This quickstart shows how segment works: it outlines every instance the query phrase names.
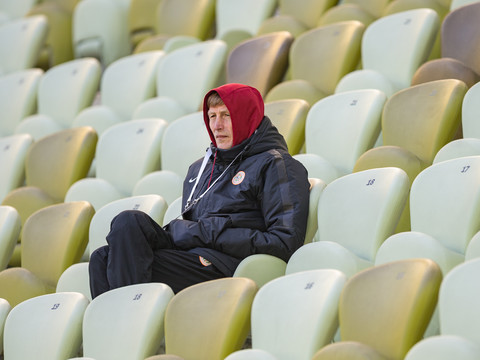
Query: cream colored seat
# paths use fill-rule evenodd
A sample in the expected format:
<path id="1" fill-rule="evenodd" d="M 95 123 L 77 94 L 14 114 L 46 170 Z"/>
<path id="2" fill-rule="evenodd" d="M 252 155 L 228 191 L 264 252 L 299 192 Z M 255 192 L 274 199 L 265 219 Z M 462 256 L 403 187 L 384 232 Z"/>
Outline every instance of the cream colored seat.
<path id="1" fill-rule="evenodd" d="M 160 60 L 154 80 L 156 84 L 156 97 L 138 105 L 136 111 L 140 111 L 140 108 L 147 105 L 157 111 L 149 111 L 149 116 L 161 118 L 171 122 L 180 117 L 201 110 L 204 94 L 217 85 L 224 69 L 227 56 L 227 47 L 225 42 L 220 40 L 209 40 L 183 47 L 167 54 Z"/>
<path id="2" fill-rule="evenodd" d="M 108 127 L 132 119 L 134 110 L 139 104 L 155 95 L 155 75 L 159 61 L 165 54 L 161 51 L 150 52 L 126 56 L 111 63 L 104 71 L 101 79 L 100 88 L 100 103 L 85 108 L 76 115 L 73 121 L 73 126 L 92 126 L 100 136 Z"/>
<path id="3" fill-rule="evenodd" d="M 83 294 L 90 302 L 92 299 L 90 288 L 88 266 L 88 262 L 81 262 L 73 264 L 63 271 L 58 280 L 56 288 L 56 292 L 77 292 Z"/>
<path id="4" fill-rule="evenodd" d="M 362 56 L 362 68 L 345 75 L 339 82 L 335 90 L 336 92 L 364 88 L 376 88 L 383 91 L 389 97 L 399 90 L 409 87 L 413 76 L 418 67 L 427 60 L 436 38 L 440 25 L 439 17 L 435 10 L 423 8 L 405 11 L 382 17 L 370 24 L 365 31 L 361 44 Z"/>
<path id="5" fill-rule="evenodd" d="M 21 70 L 29 69 L 34 67 L 40 54 L 40 51 L 46 40 L 48 29 L 48 22 L 46 17 L 42 15 L 24 17 L 8 22 L 0 27 L 0 74 L 6 74 Z"/>
<path id="6" fill-rule="evenodd" d="M 315 352 L 332 341 L 338 326 L 338 307 L 340 295 L 347 280 L 345 275 L 341 271 L 330 269 L 320 269 L 300 272 L 284 276 L 273 280 L 262 287 L 255 296 L 252 306 L 251 322 L 252 350 L 247 349 L 242 351 L 247 354 L 256 350 L 263 350 L 273 355 L 276 360 L 310 360 Z M 232 356 L 225 359 L 238 359 L 238 355 Z"/>
<path id="7" fill-rule="evenodd" d="M 12 308 L 8 301 L 4 299 L 0 299 L 0 355 L 4 356 L 3 355 L 4 349 L 4 343 L 3 339 L 4 335 L 4 328 L 6 319 L 8 315 Z"/>
<path id="8" fill-rule="evenodd" d="M 34 69 L 20 70 L 4 75 L 0 77 L 0 111 L 2 115 L 2 121 L 0 121 L 0 137 L 13 135 L 16 127 L 24 117 L 34 114 L 37 109 L 37 96 L 39 83 L 44 73 L 42 69 L 32 68 Z"/>
<path id="9" fill-rule="evenodd" d="M 57 360 L 66 359 L 78 355 L 82 342 L 82 320 L 89 301 L 82 294 L 73 292 L 44 295 L 29 299 L 14 307 L 7 316 L 4 333 L 4 353 L 6 359 L 46 359 Z"/>
<path id="10" fill-rule="evenodd" d="M 156 354 L 162 343 L 164 335 L 164 319 L 167 306 L 175 294 L 168 285 L 160 283 L 146 283 L 126 286 L 111 290 L 100 295 L 93 300 L 86 309 L 83 321 L 83 355 L 96 359 L 143 360 L 147 357 Z"/>
<path id="11" fill-rule="evenodd" d="M 74 119 L 79 112 L 85 108 L 91 106 L 97 93 L 100 81 L 101 73 L 101 68 L 99 62 L 93 58 L 84 58 L 63 63 L 53 67 L 46 71 L 40 80 L 38 88 L 37 101 L 37 113 L 24 118 L 15 128 L 15 133 L 27 133 L 33 136 L 34 139 L 38 139 L 49 134 L 71 127 Z"/>
<path id="12" fill-rule="evenodd" d="M 15 208 L 8 206 L 0 206 L 0 271 L 6 269 L 13 253 L 18 240 L 20 235 L 21 225 L 21 221 L 20 216 L 18 212 Z"/>
<path id="13" fill-rule="evenodd" d="M 149 173 L 160 169 L 160 147 L 167 124 L 163 119 L 146 119 L 132 120 L 114 125 L 105 130 L 100 137 L 96 148 L 95 163 L 95 177 L 88 177 L 78 180 L 70 186 L 65 196 L 65 201 L 72 201 L 85 200 L 90 202 L 96 210 L 109 202 L 133 195 L 134 186 L 141 178 Z"/>
<path id="14" fill-rule="evenodd" d="M 182 196 L 183 182 L 183 178 L 173 171 L 167 170 L 161 170 L 159 171 L 154 171 L 147 174 L 138 180 L 135 185 L 132 192 L 133 196 L 141 195 L 156 194 L 162 196 L 169 206 L 173 201 Z"/>

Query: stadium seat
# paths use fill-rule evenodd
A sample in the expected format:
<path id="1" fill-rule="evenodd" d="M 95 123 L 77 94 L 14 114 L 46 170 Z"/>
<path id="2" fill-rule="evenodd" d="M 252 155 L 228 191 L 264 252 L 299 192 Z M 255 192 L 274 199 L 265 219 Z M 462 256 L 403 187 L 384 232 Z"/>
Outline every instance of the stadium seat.
<path id="1" fill-rule="evenodd" d="M 480 357 L 480 338 L 476 329 L 480 320 L 480 314 L 478 308 L 478 302 L 480 298 L 480 294 L 475 284 L 480 272 L 480 258 L 464 262 L 453 269 L 443 278 L 439 293 L 438 305 L 440 320 L 440 335 L 425 338 L 410 349 L 405 358 L 407 360 L 433 359 L 444 360 L 455 358 L 461 360 L 472 360 Z"/>
<path id="2" fill-rule="evenodd" d="M 155 77 L 156 87 L 156 97 L 147 101 L 158 111 L 150 112 L 150 116 L 158 117 L 170 122 L 180 117 L 200 110 L 205 93 L 217 85 L 225 66 L 227 55 L 227 46 L 222 40 L 208 40 L 200 43 L 183 47 L 165 55 L 159 63 Z M 145 105 L 140 103 L 139 107 Z M 184 89 L 189 89 L 188 93 Z"/>
<path id="3" fill-rule="evenodd" d="M 97 132 L 99 136 L 110 126 L 126 121 L 131 120 L 135 109 L 139 104 L 155 95 L 155 73 L 157 69 L 159 61 L 165 54 L 161 51 L 151 52 L 131 55 L 123 57 L 115 61 L 108 66 L 103 73 L 100 85 L 100 104 L 95 104 L 80 111 L 74 119 L 72 126 L 92 126 Z"/>
<path id="4" fill-rule="evenodd" d="M 339 298 L 346 282 L 346 277 L 341 271 L 330 269 L 322 269 L 300 272 L 284 276 L 265 284 L 257 293 L 252 304 L 251 323 L 252 349 L 259 349 L 273 354 L 275 359 L 282 360 L 310 360 L 315 352 L 332 341 L 338 326 L 338 310 Z M 243 352 L 248 353 L 253 350 L 247 349 Z"/>
<path id="5" fill-rule="evenodd" d="M 203 112 L 199 111 L 182 117 L 169 124 L 165 130 L 160 150 L 161 158 L 161 169 L 172 171 L 181 177 L 184 178 L 190 165 L 195 161 L 203 157 L 211 141 L 207 132 L 203 118 Z M 183 154 L 179 158 L 178 154 Z M 188 128 L 188 132 L 184 131 Z"/>
<path id="6" fill-rule="evenodd" d="M 54 292 L 59 278 L 63 271 L 71 265 L 80 261 L 88 241 L 88 234 L 90 222 L 94 213 L 93 207 L 87 202 L 71 202 L 52 205 L 39 210 L 30 216 L 23 227 L 21 261 L 21 267 L 10 267 L 0 272 L 0 297 L 6 299 L 13 307 L 25 300 L 33 297 Z"/>
<path id="7" fill-rule="evenodd" d="M 319 18 L 329 9 L 336 5 L 336 0 L 313 0 L 305 0 L 301 1 L 295 0 L 280 0 L 278 3 L 278 8 L 275 15 L 268 18 L 263 21 L 261 26 L 259 32 L 263 33 L 282 30 L 289 31 L 296 37 L 302 33 L 318 26 Z"/>
<path id="8" fill-rule="evenodd" d="M 473 236 L 469 242 L 465 251 L 465 261 L 467 261 L 473 259 L 477 257 L 480 257 L 480 231 Z"/>
<path id="9" fill-rule="evenodd" d="M 89 257 L 93 251 L 102 246 L 107 245 L 106 237 L 110 230 L 110 224 L 114 217 L 123 210 L 138 210 L 146 213 L 155 221 L 161 225 L 167 206 L 165 201 L 160 195 L 144 195 L 140 196 L 132 196 L 113 201 L 105 205 L 96 211 L 89 228 L 89 240 L 87 249 Z"/>
<path id="10" fill-rule="evenodd" d="M 340 332 L 341 340 L 323 347 L 313 356 L 312 360 L 336 359 L 340 360 L 381 359 L 403 359 L 408 350 L 421 339 L 430 319 L 437 301 L 438 293 L 442 278 L 441 270 L 434 261 L 427 259 L 409 259 L 392 262 L 366 269 L 348 280 L 340 297 L 339 306 Z"/>
<path id="11" fill-rule="evenodd" d="M 167 224 L 172 220 L 177 218 L 181 218 L 182 206 L 182 197 L 180 196 L 168 205 L 163 218 L 163 225 Z"/>
<path id="12" fill-rule="evenodd" d="M 417 84 L 435 80 L 452 78 L 462 80 L 470 87 L 480 80 L 480 62 L 477 55 L 479 51 L 477 44 L 480 37 L 480 28 L 477 20 L 480 13 L 480 2 L 476 2 L 451 10 L 445 17 L 441 26 L 441 58 L 429 61 L 422 65 L 415 73 L 412 79 L 412 84 Z"/>
<path id="13" fill-rule="evenodd" d="M 19 0 L 15 1 L 5 0 L 0 0 L 0 25 L 12 20 L 22 18 L 26 15 L 31 8 L 36 4 L 37 0 Z"/>
<path id="14" fill-rule="evenodd" d="M 318 218 L 317 220 L 318 212 L 318 203 L 321 195 L 323 191 L 327 185 L 323 180 L 316 178 L 309 178 L 310 185 L 309 194 L 309 209 L 307 223 L 307 227 L 305 239 L 305 244 L 312 242 L 317 232 L 318 228 Z"/>
<path id="15" fill-rule="evenodd" d="M 110 202 L 124 197 L 131 196 L 135 185 L 141 178 L 149 173 L 160 169 L 160 147 L 167 124 L 163 119 L 145 119 L 131 120 L 111 126 L 100 135 L 96 149 L 95 160 L 95 177 L 88 177 L 80 179 L 71 185 L 65 195 L 65 201 L 85 200 L 90 202 L 96 210 Z"/>
<path id="16" fill-rule="evenodd" d="M 86 176 L 94 155 L 97 141 L 97 136 L 94 130 L 89 127 L 62 130 L 38 140 L 29 147 L 25 162 L 25 185 L 14 189 L 7 194 L 1 204 L 14 206 L 19 212 L 23 223 L 30 214 L 44 206 L 62 202 L 69 187 L 76 181 Z"/>
<path id="17" fill-rule="evenodd" d="M 250 317 L 252 304 L 257 288 L 253 280 L 244 278 L 232 278 L 228 277 L 204 282 L 186 288 L 175 295 L 167 306 L 165 317 L 165 355 L 176 355 L 185 359 L 206 360 L 222 360 L 231 353 L 240 349 L 244 343 L 250 330 Z M 160 355 L 158 359 L 169 359 L 164 355 Z"/>
<path id="18" fill-rule="evenodd" d="M 46 70 L 52 67 L 74 59 L 72 35 L 72 11 L 68 10 L 65 5 L 58 1 L 44 1 L 38 3 L 28 11 L 28 16 L 43 15 L 47 18 L 48 24 L 48 31 L 44 46 L 41 50 L 35 66 Z"/>
<path id="19" fill-rule="evenodd" d="M 266 351 L 258 349 L 248 349 L 248 351 L 244 350 L 235 351 L 226 357 L 225 360 L 277 360 L 277 357 Z M 145 359 L 148 360 L 150 359 Z"/>
<path id="20" fill-rule="evenodd" d="M 224 41 L 227 45 L 229 51 L 236 45 L 243 41 L 254 37 L 257 33 L 263 21 L 273 15 L 276 9 L 277 0 L 244 0 L 240 2 L 235 0 L 217 0 L 216 5 L 216 31 L 215 38 Z"/>
<path id="21" fill-rule="evenodd" d="M 322 26 L 327 25 L 338 22 L 345 21 L 355 20 L 359 21 L 366 26 L 368 26 L 377 19 L 358 4 L 340 3 L 325 11 L 320 18 L 318 22 L 318 26 Z"/>
<path id="22" fill-rule="evenodd" d="M 156 354 L 162 343 L 164 335 L 164 325 L 165 309 L 175 294 L 168 285 L 160 283 L 147 283 L 126 286 L 108 291 L 93 299 L 85 311 L 83 322 L 83 355 L 96 359 L 143 360 L 147 357 Z"/>
<path id="23" fill-rule="evenodd" d="M 324 26 L 310 30 L 297 37 L 291 46 L 289 60 L 289 69 L 290 79 L 282 82 L 273 87 L 267 94 L 265 98 L 265 102 L 289 98 L 301 98 L 307 101 L 310 106 L 322 98 L 333 93 L 338 82 L 344 75 L 355 69 L 360 59 L 360 45 L 365 26 L 357 21 L 347 21 Z"/>
<path id="24" fill-rule="evenodd" d="M 23 185 L 25 180 L 25 160 L 29 149 L 33 142 L 33 140 L 31 136 L 27 134 L 20 134 L 18 135 L 13 135 L 0 138 L 0 167 L 2 170 L 2 175 L 0 178 L 0 203 L 4 200 L 5 196 L 11 191 Z"/>
<path id="25" fill-rule="evenodd" d="M 120 0 L 116 1 L 106 0 L 80 0 L 76 6 L 73 13 L 72 26 L 72 34 L 73 52 L 75 58 L 86 57 L 94 57 L 98 59 L 104 68 L 108 66 L 115 61 L 132 53 L 130 42 L 127 20 L 130 7 L 130 0 Z"/>
<path id="26" fill-rule="evenodd" d="M 384 13 L 386 8 L 393 0 L 379 0 L 375 1 L 367 0 L 342 0 L 341 3 L 344 4 L 354 4 L 358 5 L 364 9 L 366 11 L 376 18 L 378 18 L 382 17 Z"/>
<path id="27" fill-rule="evenodd" d="M 40 69 L 35 68 L 31 69 L 17 71 L 0 77 L 0 111 L 2 114 L 2 120 L 0 123 L 0 137 L 13 135 L 15 128 L 22 119 L 27 116 L 33 114 L 37 111 L 37 95 L 39 82 L 44 72 Z"/>
<path id="28" fill-rule="evenodd" d="M 82 324 L 84 313 L 89 302 L 82 294 L 70 292 L 71 293 L 61 293 L 49 294 L 29 299 L 14 307 L 7 316 L 4 333 L 4 353 L 6 359 L 49 359 L 54 360 L 67 359 L 77 355 L 80 350 L 82 342 Z"/>
<path id="29" fill-rule="evenodd" d="M 305 124 L 310 105 L 305 100 L 299 99 L 284 99 L 265 103 L 265 115 L 269 117 L 273 124 L 285 138 L 290 154 L 294 155 L 302 152 L 305 140 Z"/>
<path id="30" fill-rule="evenodd" d="M 340 175 L 337 170 L 328 160 L 324 158 L 319 155 L 311 153 L 305 153 L 301 152 L 301 153 L 293 155 L 294 158 L 302 163 L 305 168 L 307 169 L 309 177 L 315 178 L 319 178 L 327 184 L 338 178 Z"/>
<path id="31" fill-rule="evenodd" d="M 163 1 L 159 0 L 131 0 L 130 7 L 128 14 L 128 26 L 130 43 L 133 49 L 143 40 L 154 35 L 156 33 L 157 19 L 157 11 L 159 4 Z M 178 20 L 183 21 L 184 19 L 180 17 Z"/>
<path id="32" fill-rule="evenodd" d="M 328 161 L 332 169 L 327 173 L 337 173 L 337 177 L 351 173 L 357 160 L 364 152 L 373 147 L 380 133 L 382 112 L 387 98 L 383 92 L 373 89 L 362 89 L 330 95 L 316 102 L 310 109 L 307 115 L 305 127 L 305 154 L 315 154 Z M 326 176 L 317 176 L 327 182 Z"/>
<path id="33" fill-rule="evenodd" d="M 150 1 L 148 3 L 144 0 L 142 6 L 151 13 L 148 17 L 137 15 L 137 22 L 145 22 L 150 16 L 154 16 L 154 32 L 151 36 L 143 31 L 131 39 L 133 44 L 135 53 L 153 50 L 162 50 L 169 52 L 184 46 L 204 41 L 212 37 L 215 18 L 216 4 L 215 0 L 163 0 L 156 5 Z M 134 1 L 132 5 L 138 6 L 139 1 Z"/>
<path id="34" fill-rule="evenodd" d="M 101 68 L 99 62 L 93 58 L 82 58 L 84 59 L 72 60 L 52 67 L 44 73 L 39 82 L 37 93 L 37 113 L 24 118 L 15 128 L 15 133 L 27 133 L 31 135 L 37 140 L 46 135 L 71 127 L 74 119 L 79 112 L 85 108 L 91 106 L 96 96 L 100 81 L 101 73 Z"/>
<path id="35" fill-rule="evenodd" d="M 73 264 L 63 271 L 58 280 L 56 287 L 55 292 L 77 292 L 83 294 L 90 302 L 92 299 L 90 288 L 88 266 L 88 262 L 81 262 Z"/>
<path id="36" fill-rule="evenodd" d="M 15 208 L 8 206 L 0 206 L 0 271 L 6 269 L 10 260 L 10 259 L 13 254 L 15 246 L 16 245 L 20 235 L 21 225 L 20 215 L 18 213 Z"/>
<path id="37" fill-rule="evenodd" d="M 335 88 L 335 92 L 340 92 L 357 89 L 376 88 L 382 91 L 389 97 L 398 91 L 409 87 L 413 76 L 418 67 L 428 59 L 440 26 L 439 15 L 432 9 L 420 8 L 384 16 L 370 24 L 365 31 L 361 45 L 361 58 L 362 68 L 351 72 L 342 77 Z"/>
<path id="38" fill-rule="evenodd" d="M 371 169 L 343 176 L 328 184 L 321 194 L 318 205 L 318 231 L 317 236 L 312 245 L 323 249 L 324 255 L 319 261 L 318 267 L 325 267 L 336 268 L 348 275 L 347 271 L 342 269 L 345 264 L 351 269 L 352 260 L 356 265 L 357 272 L 367 267 L 373 266 L 377 251 L 384 240 L 393 234 L 408 196 L 410 185 L 407 174 L 402 170 L 394 167 Z M 320 262 L 323 258 L 324 263 Z"/>
<path id="39" fill-rule="evenodd" d="M 48 22 L 46 17 L 42 15 L 35 15 L 37 16 L 23 17 L 9 22 L 0 27 L 0 75 L 11 73 L 16 71 L 29 69 L 34 67 L 40 55 L 40 52 L 46 41 L 48 29 Z"/>
<path id="40" fill-rule="evenodd" d="M 132 192 L 133 196 L 141 195 L 156 194 L 162 196 L 169 206 L 173 201 L 182 196 L 183 180 L 177 173 L 169 170 L 160 170 L 158 171 L 152 171 L 141 178 L 136 182 Z"/>
<path id="41" fill-rule="evenodd" d="M 285 75 L 288 65 L 288 58 L 291 45 L 293 41 L 293 37 L 288 31 L 281 31 L 253 37 L 238 44 L 230 51 L 226 63 L 226 83 L 241 83 L 255 87 L 264 97 L 272 87 L 282 81 Z"/>

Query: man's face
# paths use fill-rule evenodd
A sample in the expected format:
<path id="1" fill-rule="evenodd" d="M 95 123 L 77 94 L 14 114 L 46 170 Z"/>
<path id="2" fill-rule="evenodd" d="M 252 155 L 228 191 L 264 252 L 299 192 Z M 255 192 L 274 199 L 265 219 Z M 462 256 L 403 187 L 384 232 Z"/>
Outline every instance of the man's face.
<path id="1" fill-rule="evenodd" d="M 215 138 L 216 144 L 219 149 L 230 149 L 233 145 L 233 132 L 231 119 L 229 111 L 225 105 L 211 106 L 208 111 L 209 123 L 210 128 Z"/>

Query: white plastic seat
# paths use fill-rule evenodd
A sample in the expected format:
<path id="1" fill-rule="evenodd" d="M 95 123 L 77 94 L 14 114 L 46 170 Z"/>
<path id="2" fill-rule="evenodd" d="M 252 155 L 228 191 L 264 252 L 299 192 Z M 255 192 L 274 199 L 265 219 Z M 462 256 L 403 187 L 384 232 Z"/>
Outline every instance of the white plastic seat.
<path id="1" fill-rule="evenodd" d="M 11 191 L 23 185 L 25 180 L 25 162 L 28 151 L 33 142 L 33 138 L 27 134 L 21 134 L 17 135 L 13 135 L 0 138 L 0 167 L 2 170 L 2 175 L 0 178 L 0 204 L 7 194 Z"/>
<path id="2" fill-rule="evenodd" d="M 332 170 L 327 173 L 336 172 L 340 176 L 352 173 L 355 163 L 364 152 L 373 147 L 380 133 L 382 111 L 387 98 L 383 92 L 373 89 L 363 89 L 335 94 L 324 98 L 315 103 L 310 109 L 307 115 L 305 129 L 305 153 L 319 155 L 329 162 Z M 324 179 L 320 174 L 319 178 Z"/>
<path id="3" fill-rule="evenodd" d="M 33 69 L 21 70 L 4 75 L 0 77 L 0 111 L 2 115 L 2 121 L 0 121 L 0 136 L 6 136 L 13 135 L 16 127 L 24 117 L 28 116 L 35 113 L 37 108 L 37 95 L 39 82 L 44 73 L 42 69 L 34 68 Z"/>
<path id="4" fill-rule="evenodd" d="M 8 315 L 5 323 L 4 338 L 4 354 L 6 359 L 49 359 L 54 360 L 67 359 L 77 355 L 82 343 L 82 320 L 89 301 L 82 294 L 73 292 L 57 293 L 44 295 L 29 299 L 15 306 Z"/>
<path id="5" fill-rule="evenodd" d="M 169 124 L 165 131 L 161 146 L 161 169 L 175 172 L 182 178 L 186 176 L 189 166 L 195 161 L 203 157 L 211 141 L 206 129 L 203 117 L 203 112 L 199 111 L 182 117 Z"/>
<path id="6" fill-rule="evenodd" d="M 46 40 L 48 29 L 48 22 L 46 17 L 42 15 L 36 15 L 21 18 L 8 22 L 0 27 L 0 74 L 6 74 L 21 70 L 29 69 L 34 67 L 40 54 L 40 51 Z"/>
<path id="7" fill-rule="evenodd" d="M 336 92 L 377 86 L 389 97 L 394 93 L 402 89 L 409 87 L 413 76 L 418 67 L 427 60 L 436 38 L 440 25 L 439 16 L 433 9 L 421 8 L 401 12 L 381 17 L 368 26 L 362 39 L 362 69 L 346 74 L 338 83 Z"/>
<path id="8" fill-rule="evenodd" d="M 332 341 L 338 326 L 338 307 L 340 295 L 346 282 L 346 277 L 341 271 L 330 269 L 323 269 L 300 272 L 284 276 L 271 281 L 260 288 L 253 301 L 251 319 L 252 348 L 269 352 L 278 360 L 310 360 L 315 352 Z M 242 350 L 247 354 L 252 350 Z"/>
<path id="9" fill-rule="evenodd" d="M 177 173 L 167 170 L 162 170 L 158 171 L 150 172 L 138 180 L 133 189 L 132 194 L 134 196 L 140 195 L 157 194 L 163 197 L 168 204 L 170 204 L 179 197 L 182 197 L 183 180 Z"/>
<path id="10" fill-rule="evenodd" d="M 149 106 L 154 108 L 156 112 L 149 112 L 149 115 L 169 120 L 201 110 L 204 94 L 217 85 L 223 71 L 227 55 L 227 46 L 225 42 L 220 40 L 208 40 L 180 48 L 165 55 L 160 61 L 154 79 L 156 86 L 156 97 L 148 100 Z M 143 107 L 143 103 L 137 107 Z"/>
<path id="11" fill-rule="evenodd" d="M 139 104 L 155 95 L 155 74 L 159 61 L 164 55 L 164 51 L 153 51 L 149 52 L 136 54 L 125 56 L 111 63 L 104 71 L 101 79 L 100 88 L 100 103 L 88 107 L 79 112 L 73 121 L 73 126 L 93 126 L 99 135 L 109 127 L 115 124 L 132 119 L 134 110 Z"/>
<path id="12" fill-rule="evenodd" d="M 47 70 L 40 80 L 38 88 L 37 103 L 37 113 L 24 118 L 15 128 L 15 133 L 30 133 L 36 140 L 50 133 L 71 127 L 74 119 L 79 112 L 85 108 L 91 106 L 97 93 L 101 75 L 101 68 L 99 62 L 93 58 L 86 58 L 70 61 L 57 65 Z"/>
<path id="13" fill-rule="evenodd" d="M 0 299 L 0 354 L 4 355 L 3 354 L 4 347 L 3 340 L 4 328 L 6 319 L 8 315 L 12 308 L 8 301 L 4 299 Z"/>
<path id="14" fill-rule="evenodd" d="M 96 148 L 95 163 L 95 177 L 88 177 L 78 180 L 70 186 L 65 196 L 65 201 L 85 200 L 90 202 L 97 210 L 104 205 L 115 200 L 132 195 L 135 184 L 144 176 L 149 173 L 160 169 L 160 147 L 167 125 L 163 119 L 140 119 L 125 122 L 111 126 L 100 137 Z"/>
<path id="15" fill-rule="evenodd" d="M 127 21 L 130 4 L 130 0 L 120 0 L 116 1 L 106 0 L 81 0 L 76 6 L 73 13 L 72 26 L 72 31 L 74 54 L 75 58 L 84 57 L 95 57 L 106 67 L 116 60 L 128 55 L 131 53 L 131 49 Z"/>
<path id="16" fill-rule="evenodd" d="M 60 276 L 58 280 L 56 288 L 56 292 L 78 292 L 82 294 L 90 301 L 92 300 L 89 281 L 88 262 L 81 262 L 79 263 L 73 264 L 66 269 Z"/>
<path id="17" fill-rule="evenodd" d="M 156 354 L 163 340 L 164 332 L 164 319 L 166 307 L 175 294 L 168 285 L 160 283 L 146 283 L 121 287 L 104 293 L 92 300 L 85 312 L 83 323 L 83 355 L 97 359 L 142 360 L 149 356 Z"/>
<path id="18" fill-rule="evenodd" d="M 18 240 L 19 240 L 21 227 L 21 221 L 20 216 L 18 212 L 15 208 L 8 206 L 2 205 L 4 206 L 0 206 L 0 271 L 6 269 L 13 253 Z"/>

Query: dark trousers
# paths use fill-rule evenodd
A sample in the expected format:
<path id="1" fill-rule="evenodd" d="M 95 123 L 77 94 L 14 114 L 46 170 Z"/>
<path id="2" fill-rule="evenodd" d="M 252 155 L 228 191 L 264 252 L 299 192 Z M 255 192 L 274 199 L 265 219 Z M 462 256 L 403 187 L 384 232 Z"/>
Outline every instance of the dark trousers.
<path id="1" fill-rule="evenodd" d="M 189 286 L 201 282 L 221 278 L 226 276 L 214 266 L 204 261 L 197 255 L 188 251 L 176 250 L 172 241 L 164 229 L 144 212 L 132 210 L 122 212 L 112 220 L 110 231 L 106 238 L 108 245 L 96 249 L 91 255 L 89 263 L 90 289 L 93 298 L 109 290 L 120 287 L 139 283 L 160 282 L 169 285 L 175 293 Z"/>

